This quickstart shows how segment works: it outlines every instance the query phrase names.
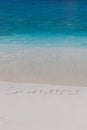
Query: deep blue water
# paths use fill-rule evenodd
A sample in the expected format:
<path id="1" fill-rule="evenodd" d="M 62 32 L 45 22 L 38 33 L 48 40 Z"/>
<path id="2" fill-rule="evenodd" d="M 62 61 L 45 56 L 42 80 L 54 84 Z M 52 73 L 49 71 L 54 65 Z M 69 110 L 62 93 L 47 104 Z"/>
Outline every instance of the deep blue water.
<path id="1" fill-rule="evenodd" d="M 45 39 L 50 39 L 54 41 L 53 43 L 51 41 L 51 44 L 57 44 L 64 45 L 62 44 L 68 43 L 68 45 L 69 45 L 73 44 L 71 42 L 73 41 L 74 46 L 78 44 L 79 45 L 83 45 L 87 46 L 87 2 L 84 0 L 43 0 L 0 0 L 0 43 L 3 43 L 7 38 L 5 37 L 9 37 L 12 39 L 15 35 L 23 38 L 23 36 L 25 40 L 29 40 L 26 42 L 23 42 L 28 44 L 28 42 L 30 39 L 27 37 L 33 36 L 33 43 L 38 43 L 41 41 L 35 42 L 35 39 L 36 35 L 38 40 L 40 37 L 44 37 L 41 39 L 47 38 Z M 50 44 L 50 40 L 46 42 Z M 41 44 L 45 44 L 45 42 L 41 42 Z M 3 38 L 3 42 L 2 40 Z"/>

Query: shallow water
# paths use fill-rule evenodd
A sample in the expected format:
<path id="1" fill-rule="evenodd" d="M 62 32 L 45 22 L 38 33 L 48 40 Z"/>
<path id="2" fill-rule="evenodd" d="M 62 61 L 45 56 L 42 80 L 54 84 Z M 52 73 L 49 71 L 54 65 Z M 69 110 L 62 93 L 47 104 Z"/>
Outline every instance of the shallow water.
<path id="1" fill-rule="evenodd" d="M 3 0 L 4 1 L 0 1 L 0 43 L 4 44 L 4 40 L 5 42 L 7 39 L 7 43 L 15 44 L 19 42 L 21 43 L 28 44 L 32 44 L 36 45 L 38 44 L 42 45 L 47 44 L 64 46 L 68 45 L 69 46 L 73 46 L 71 45 L 78 46 L 87 46 L 87 2 L 84 0 L 83 1 L 81 0 L 80 1 L 76 0 L 62 0 L 61 2 L 57 0 L 52 1 L 46 0 L 42 1 L 42 0 Z M 18 40 L 14 40 L 15 37 L 14 36 L 20 37 L 16 39 Z M 10 40 L 7 38 L 10 37 Z M 22 41 L 23 39 L 23 43 Z"/>

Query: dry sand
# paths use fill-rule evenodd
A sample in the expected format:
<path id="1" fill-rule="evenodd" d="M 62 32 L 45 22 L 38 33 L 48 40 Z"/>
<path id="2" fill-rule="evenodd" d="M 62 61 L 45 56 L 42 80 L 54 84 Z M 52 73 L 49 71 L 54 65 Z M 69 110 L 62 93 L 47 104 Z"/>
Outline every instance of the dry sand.
<path id="1" fill-rule="evenodd" d="M 6 82 L 0 82 L 0 130 L 87 130 L 87 89 L 86 87 L 66 86 L 54 86 L 50 85 L 34 84 L 27 84 L 23 83 L 21 84 Z"/>

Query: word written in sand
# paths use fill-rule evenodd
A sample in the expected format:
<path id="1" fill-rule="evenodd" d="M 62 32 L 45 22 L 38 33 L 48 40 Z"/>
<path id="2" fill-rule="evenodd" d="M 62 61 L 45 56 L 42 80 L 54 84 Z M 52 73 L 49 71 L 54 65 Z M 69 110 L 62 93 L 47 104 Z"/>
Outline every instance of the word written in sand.
<path id="1" fill-rule="evenodd" d="M 20 95 L 24 94 L 29 95 L 29 94 L 33 95 L 31 94 L 36 95 L 60 95 L 58 94 L 65 95 L 78 95 L 80 91 L 81 90 L 64 89 L 45 89 L 47 90 L 43 89 L 38 89 L 26 90 L 18 89 L 14 87 L 10 87 L 10 89 L 9 87 L 5 93 L 7 95 L 11 95 L 22 94 Z"/>

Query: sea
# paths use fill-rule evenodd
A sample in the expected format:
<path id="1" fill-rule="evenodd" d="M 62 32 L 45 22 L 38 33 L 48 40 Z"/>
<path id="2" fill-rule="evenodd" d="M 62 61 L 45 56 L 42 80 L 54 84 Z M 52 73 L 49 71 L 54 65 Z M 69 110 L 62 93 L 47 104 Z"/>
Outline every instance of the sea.
<path id="1" fill-rule="evenodd" d="M 43 46 L 52 46 L 71 47 L 87 47 L 87 1 L 85 0 L 0 0 L 0 44 L 6 44 L 15 45 L 13 44 L 19 45 L 17 44 L 24 45 Z"/>
<path id="2" fill-rule="evenodd" d="M 0 0 L 0 81 L 19 82 L 48 84 L 65 85 L 87 86 L 87 1 L 85 0 Z"/>

